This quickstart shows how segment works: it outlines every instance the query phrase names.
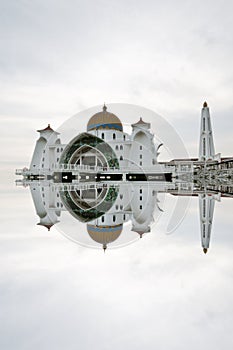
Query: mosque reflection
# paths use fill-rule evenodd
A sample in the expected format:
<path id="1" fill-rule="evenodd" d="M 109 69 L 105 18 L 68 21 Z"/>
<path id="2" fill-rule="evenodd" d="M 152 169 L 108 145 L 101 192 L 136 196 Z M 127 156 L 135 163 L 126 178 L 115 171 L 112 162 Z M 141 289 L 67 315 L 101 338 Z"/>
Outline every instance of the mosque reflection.
<path id="1" fill-rule="evenodd" d="M 97 246 L 105 250 L 115 244 L 122 234 L 125 225 L 130 222 L 131 230 L 141 237 L 146 233 L 150 232 L 153 222 L 158 219 L 162 211 L 159 200 L 160 193 L 186 197 L 199 196 L 199 205 L 201 236 L 201 243 L 204 253 L 209 249 L 215 202 L 223 197 L 233 197 L 233 158 L 224 158 L 219 154 L 215 154 L 209 109 L 205 102 L 202 109 L 199 158 L 175 159 L 168 162 L 158 162 L 158 151 L 161 145 L 155 138 L 150 129 L 150 123 L 144 122 L 141 117 L 137 123 L 132 124 L 132 134 L 123 132 L 123 127 L 119 118 L 113 114 L 108 112 L 105 104 L 102 111 L 92 116 L 87 124 L 87 131 L 78 135 L 67 144 L 62 144 L 58 133 L 49 126 L 43 130 L 39 130 L 40 136 L 37 141 L 29 170 L 26 168 L 15 171 L 17 175 L 22 175 L 24 179 L 16 181 L 19 185 L 29 186 L 40 225 L 49 229 L 62 220 L 62 212 L 69 213 L 76 221 L 86 226 L 86 233 Z M 78 240 L 82 244 L 82 238 Z"/>

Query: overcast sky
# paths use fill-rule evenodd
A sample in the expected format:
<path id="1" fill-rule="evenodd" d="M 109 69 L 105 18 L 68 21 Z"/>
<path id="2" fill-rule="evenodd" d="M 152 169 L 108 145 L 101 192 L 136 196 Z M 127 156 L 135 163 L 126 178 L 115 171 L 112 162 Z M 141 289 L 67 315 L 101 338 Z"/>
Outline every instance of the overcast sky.
<path id="1" fill-rule="evenodd" d="M 1 180 L 0 184 L 2 225 L 0 256 L 0 344 L 3 350 L 48 349 L 121 349 L 175 350 L 205 348 L 231 350 L 233 345 L 232 334 L 233 311 L 232 294 L 233 283 L 232 266 L 232 224 L 228 214 L 233 208 L 230 200 L 217 203 L 212 247 L 207 256 L 203 256 L 200 249 L 197 201 L 193 198 L 189 213 L 175 234 L 166 237 L 159 229 L 133 245 L 104 255 L 99 252 L 82 248 L 65 239 L 55 229 L 48 234 L 42 227 L 35 226 L 37 220 L 28 189 L 15 189 L 14 182 L 14 168 L 29 164 L 37 135 L 35 131 L 50 123 L 56 129 L 68 118 L 84 109 L 97 105 L 116 103 L 137 104 L 153 110 L 165 118 L 175 129 L 183 140 L 190 155 L 196 156 L 198 151 L 200 112 L 203 103 L 206 99 L 211 109 L 216 151 L 232 156 L 233 104 L 233 38 L 233 1 L 180 1 L 134 0 L 102 1 L 0 0 L 0 113 L 1 121 L 0 138 Z"/>

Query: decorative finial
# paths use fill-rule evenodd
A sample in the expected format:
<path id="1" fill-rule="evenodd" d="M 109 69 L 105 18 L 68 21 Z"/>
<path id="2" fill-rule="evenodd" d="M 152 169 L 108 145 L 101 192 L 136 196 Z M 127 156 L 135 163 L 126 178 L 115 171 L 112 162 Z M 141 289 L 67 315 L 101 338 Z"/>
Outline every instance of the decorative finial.
<path id="1" fill-rule="evenodd" d="M 105 244 L 103 244 L 103 245 L 104 254 L 107 248 L 107 245 Z"/>
<path id="2" fill-rule="evenodd" d="M 204 255 L 205 254 L 209 251 L 208 250 L 207 248 L 203 248 Z"/>
<path id="3" fill-rule="evenodd" d="M 106 105 L 105 104 L 104 102 L 103 109 L 104 113 L 107 109 Z"/>
<path id="4" fill-rule="evenodd" d="M 203 107 L 205 107 L 203 108 L 208 107 L 208 105 L 206 101 L 203 103 Z"/>

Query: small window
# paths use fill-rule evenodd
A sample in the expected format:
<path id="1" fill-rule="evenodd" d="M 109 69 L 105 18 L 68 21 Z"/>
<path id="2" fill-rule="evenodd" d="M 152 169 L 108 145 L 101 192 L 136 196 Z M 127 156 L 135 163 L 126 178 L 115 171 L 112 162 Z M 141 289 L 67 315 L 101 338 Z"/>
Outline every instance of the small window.
<path id="1" fill-rule="evenodd" d="M 104 220 L 104 216 L 102 216 L 101 219 L 102 223 L 103 223 L 105 219 Z"/>
<path id="2" fill-rule="evenodd" d="M 59 152 L 59 148 L 57 148 L 57 152 Z"/>
<path id="3" fill-rule="evenodd" d="M 122 161 L 123 160 L 123 156 L 120 156 L 120 160 Z"/>
<path id="4" fill-rule="evenodd" d="M 114 132 L 113 134 L 113 138 L 115 141 L 116 137 L 116 134 Z"/>
<path id="5" fill-rule="evenodd" d="M 59 162 L 59 158 L 57 158 L 57 162 Z"/>
<path id="6" fill-rule="evenodd" d="M 123 199 L 123 194 L 120 194 L 120 199 Z"/>
<path id="7" fill-rule="evenodd" d="M 44 164 L 42 164 L 42 168 L 44 168 Z"/>
<path id="8" fill-rule="evenodd" d="M 140 145 L 140 150 L 142 150 L 142 145 Z"/>
<path id="9" fill-rule="evenodd" d="M 123 146 L 121 144 L 120 146 L 120 150 L 123 150 Z"/>
<path id="10" fill-rule="evenodd" d="M 118 145 L 116 145 L 115 149 L 118 150 Z"/>
<path id="11" fill-rule="evenodd" d="M 116 210 L 118 210 L 118 205 L 116 205 Z"/>
<path id="12" fill-rule="evenodd" d="M 113 216 L 113 222 L 117 221 L 116 220 L 116 216 L 114 214 Z"/>
<path id="13" fill-rule="evenodd" d="M 57 194 L 58 199 L 59 198 L 59 194 Z"/>
<path id="14" fill-rule="evenodd" d="M 42 158 L 42 161 L 44 161 L 44 158 Z"/>
<path id="15" fill-rule="evenodd" d="M 126 218 L 125 213 L 123 216 L 123 220 L 127 219 Z"/>
<path id="16" fill-rule="evenodd" d="M 142 205 L 140 205 L 140 210 L 142 210 Z"/>
<path id="17" fill-rule="evenodd" d="M 140 189 L 140 194 L 142 194 L 142 189 Z"/>
<path id="18" fill-rule="evenodd" d="M 57 202 L 57 207 L 59 207 L 59 202 Z"/>
<path id="19" fill-rule="evenodd" d="M 140 160 L 140 166 L 142 166 L 142 162 Z"/>
<path id="20" fill-rule="evenodd" d="M 63 148 L 61 148 L 61 153 L 63 150 Z"/>
<path id="21" fill-rule="evenodd" d="M 123 210 L 123 205 L 122 206 L 121 204 L 120 209 Z"/>
<path id="22" fill-rule="evenodd" d="M 142 196 L 140 196 L 140 201 L 142 201 Z"/>
<path id="23" fill-rule="evenodd" d="M 104 133 L 102 133 L 101 138 L 104 139 Z"/>
<path id="24" fill-rule="evenodd" d="M 142 159 L 142 154 L 140 154 L 140 159 Z"/>
<path id="25" fill-rule="evenodd" d="M 125 142 L 125 135 L 123 135 L 123 139 Z"/>

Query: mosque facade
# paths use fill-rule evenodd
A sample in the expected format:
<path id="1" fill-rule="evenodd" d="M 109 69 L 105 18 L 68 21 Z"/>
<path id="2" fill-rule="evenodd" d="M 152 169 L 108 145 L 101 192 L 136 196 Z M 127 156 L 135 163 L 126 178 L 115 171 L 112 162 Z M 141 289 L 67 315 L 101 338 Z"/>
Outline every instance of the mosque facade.
<path id="1" fill-rule="evenodd" d="M 151 229 L 151 223 L 158 218 L 162 210 L 159 206 L 157 193 L 164 192 L 182 196 L 199 196 L 201 235 L 202 246 L 205 254 L 209 248 L 215 201 L 223 195 L 233 195 L 228 191 L 223 191 L 227 178 L 231 184 L 233 158 L 223 158 L 215 152 L 209 108 L 205 101 L 201 113 L 201 124 L 199 154 L 198 158 L 188 159 L 175 159 L 168 162 L 158 162 L 160 144 L 152 133 L 150 123 L 145 121 L 141 118 L 131 126 L 131 134 L 124 132 L 122 122 L 116 115 L 108 111 L 105 104 L 101 111 L 91 116 L 88 122 L 86 131 L 76 136 L 67 144 L 62 144 L 62 136 L 48 125 L 45 129 L 38 130 L 39 134 L 31 161 L 30 167 L 15 171 L 17 175 L 23 175 L 21 182 L 24 186 L 30 186 L 31 193 L 39 220 L 39 224 L 49 229 L 60 221 L 62 211 L 68 211 L 76 219 L 86 224 L 87 231 L 92 240 L 101 245 L 105 249 L 119 238 L 126 222 L 131 221 L 132 230 L 141 237 Z M 225 168 L 224 182 L 215 174 L 222 173 Z"/>

